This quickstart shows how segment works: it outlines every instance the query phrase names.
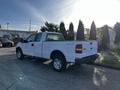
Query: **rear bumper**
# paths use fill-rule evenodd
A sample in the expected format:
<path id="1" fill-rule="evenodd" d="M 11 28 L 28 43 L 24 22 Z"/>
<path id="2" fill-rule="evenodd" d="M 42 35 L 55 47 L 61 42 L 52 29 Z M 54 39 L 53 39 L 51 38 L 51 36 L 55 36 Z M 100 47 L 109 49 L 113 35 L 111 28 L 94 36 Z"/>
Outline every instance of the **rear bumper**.
<path id="1" fill-rule="evenodd" d="M 97 54 L 95 54 L 90 56 L 82 58 L 77 58 L 75 59 L 75 63 L 86 63 L 93 62 L 100 56 Z"/>

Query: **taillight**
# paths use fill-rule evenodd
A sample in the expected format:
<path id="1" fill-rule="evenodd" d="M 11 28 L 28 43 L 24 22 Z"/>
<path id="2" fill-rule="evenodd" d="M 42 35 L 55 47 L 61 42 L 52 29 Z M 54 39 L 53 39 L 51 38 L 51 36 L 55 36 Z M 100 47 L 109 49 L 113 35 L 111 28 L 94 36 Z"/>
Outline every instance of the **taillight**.
<path id="1" fill-rule="evenodd" d="M 82 47 L 83 49 L 82 44 L 77 44 L 75 47 L 75 52 L 78 53 L 82 53 Z"/>

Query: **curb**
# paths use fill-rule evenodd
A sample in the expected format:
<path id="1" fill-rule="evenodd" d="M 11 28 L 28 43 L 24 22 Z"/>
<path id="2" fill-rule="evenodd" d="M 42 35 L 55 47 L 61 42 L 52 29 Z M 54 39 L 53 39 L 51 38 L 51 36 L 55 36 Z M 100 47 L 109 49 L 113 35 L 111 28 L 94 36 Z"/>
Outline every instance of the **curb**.
<path id="1" fill-rule="evenodd" d="M 120 70 L 120 68 L 114 67 L 107 65 L 95 63 L 92 63 L 88 65 L 92 65 L 99 66 L 111 69 Z"/>

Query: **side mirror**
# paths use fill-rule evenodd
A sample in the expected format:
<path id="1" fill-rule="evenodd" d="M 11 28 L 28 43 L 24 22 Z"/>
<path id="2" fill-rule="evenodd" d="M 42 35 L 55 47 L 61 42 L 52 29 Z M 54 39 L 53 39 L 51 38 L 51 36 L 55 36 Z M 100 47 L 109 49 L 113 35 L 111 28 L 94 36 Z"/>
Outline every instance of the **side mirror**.
<path id="1" fill-rule="evenodd" d="M 23 43 L 28 43 L 28 41 L 23 39 L 19 40 Z"/>
<path id="2" fill-rule="evenodd" d="M 28 43 L 28 41 L 27 40 L 23 40 L 23 43 Z"/>

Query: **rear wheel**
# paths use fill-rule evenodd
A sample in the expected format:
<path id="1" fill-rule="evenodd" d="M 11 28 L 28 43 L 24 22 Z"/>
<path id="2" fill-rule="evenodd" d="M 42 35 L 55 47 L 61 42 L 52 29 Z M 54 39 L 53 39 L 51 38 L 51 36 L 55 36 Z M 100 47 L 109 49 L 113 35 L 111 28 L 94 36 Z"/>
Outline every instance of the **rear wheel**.
<path id="1" fill-rule="evenodd" d="M 65 58 L 62 54 L 58 53 L 54 53 L 56 54 L 52 55 L 52 61 L 53 59 L 52 63 L 53 69 L 59 72 L 65 70 L 67 65 Z"/>
<path id="2" fill-rule="evenodd" d="M 17 49 L 16 53 L 17 59 L 23 59 L 24 57 L 23 53 L 21 49 Z"/>

